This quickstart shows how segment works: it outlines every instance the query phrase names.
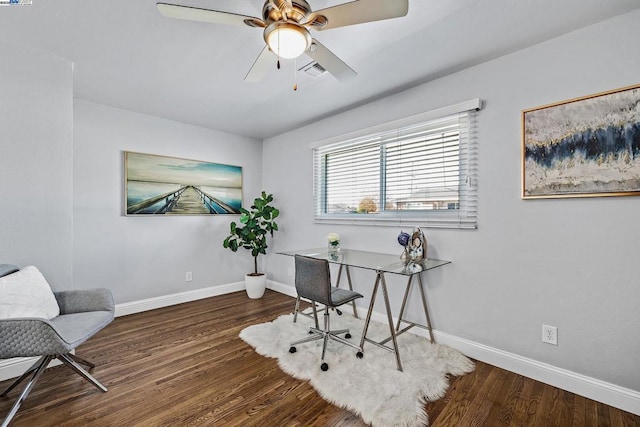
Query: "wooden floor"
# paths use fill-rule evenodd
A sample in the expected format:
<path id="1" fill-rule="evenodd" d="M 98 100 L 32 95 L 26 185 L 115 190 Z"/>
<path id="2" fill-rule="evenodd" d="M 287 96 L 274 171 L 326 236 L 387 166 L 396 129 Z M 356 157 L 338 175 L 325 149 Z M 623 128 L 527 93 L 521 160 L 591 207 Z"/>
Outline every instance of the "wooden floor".
<path id="1" fill-rule="evenodd" d="M 11 427 L 62 426 L 361 426 L 365 425 L 358 416 L 324 402 L 306 382 L 293 379 L 279 369 L 275 360 L 259 356 L 237 336 L 248 325 L 272 320 L 281 314 L 291 312 L 294 299 L 268 290 L 263 299 L 250 301 L 243 293 L 236 293 L 118 318 L 112 324 L 77 349 L 77 355 L 97 363 L 92 373 L 110 389 L 105 395 L 63 366 L 50 368 L 42 377 L 14 419 Z M 640 426 L 640 417 L 633 415 L 483 363 L 478 362 L 474 373 L 452 379 L 449 391 L 443 399 L 426 405 L 432 426 Z M 4 417 L 22 388 L 0 399 L 0 417 Z M 3 390 L 8 381 L 0 384 Z"/>

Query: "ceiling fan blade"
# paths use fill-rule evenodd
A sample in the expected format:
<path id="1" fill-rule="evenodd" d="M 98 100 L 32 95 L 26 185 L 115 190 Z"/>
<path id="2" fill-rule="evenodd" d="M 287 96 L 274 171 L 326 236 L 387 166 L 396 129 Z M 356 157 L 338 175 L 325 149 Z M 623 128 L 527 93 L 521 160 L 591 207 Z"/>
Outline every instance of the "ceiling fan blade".
<path id="1" fill-rule="evenodd" d="M 163 3 L 157 3 L 157 7 L 162 15 L 171 18 L 220 24 L 239 25 L 245 25 L 245 20 L 253 21 L 257 20 L 261 22 L 259 18 L 231 13 L 213 10 L 178 5 Z"/>
<path id="2" fill-rule="evenodd" d="M 382 20 L 405 16 L 408 12 L 408 0 L 357 0 L 351 2 L 315 11 L 312 15 L 322 15 L 326 17 L 329 22 L 324 26 L 316 29 L 323 30 L 351 25 Z"/>
<path id="3" fill-rule="evenodd" d="M 294 6 L 293 5 L 292 0 L 284 0 L 286 5 L 288 9 L 289 10 L 293 9 Z"/>
<path id="4" fill-rule="evenodd" d="M 253 82 L 258 82 L 262 80 L 267 73 L 271 67 L 274 67 L 276 58 L 269 49 L 267 46 L 262 51 L 257 58 L 249 71 L 245 77 L 244 81 Z"/>
<path id="5" fill-rule="evenodd" d="M 315 39 L 312 39 L 312 44 L 309 50 L 305 53 L 313 59 L 337 79 L 340 81 L 347 81 L 357 76 L 357 73 L 339 58 L 323 45 Z"/>

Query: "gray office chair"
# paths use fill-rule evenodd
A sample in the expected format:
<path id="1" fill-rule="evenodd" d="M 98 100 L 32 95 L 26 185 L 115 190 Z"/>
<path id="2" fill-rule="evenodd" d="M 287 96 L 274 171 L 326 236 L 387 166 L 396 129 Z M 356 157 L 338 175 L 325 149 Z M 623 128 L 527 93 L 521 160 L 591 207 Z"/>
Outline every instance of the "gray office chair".
<path id="1" fill-rule="evenodd" d="M 312 304 L 319 303 L 324 305 L 324 330 L 314 327 L 310 327 L 308 337 L 292 342 L 289 350 L 291 354 L 297 351 L 295 345 L 321 339 L 323 340 L 323 345 L 321 361 L 321 369 L 325 372 L 329 367 L 324 360 L 328 340 L 331 339 L 354 348 L 358 350 L 356 357 L 363 358 L 363 349 L 338 335 L 345 334 L 345 338 L 352 338 L 348 330 L 330 330 L 329 310 L 362 297 L 359 293 L 349 290 L 331 286 L 330 270 L 328 261 L 299 255 L 295 255 L 295 285 L 299 297 L 310 300 Z"/>
<path id="2" fill-rule="evenodd" d="M 108 325 L 114 319 L 114 304 L 111 292 L 107 289 L 95 289 L 91 290 L 77 290 L 54 292 L 61 313 L 52 319 L 36 318 L 20 318 L 0 319 L 0 359 L 38 356 L 39 360 L 0 394 L 3 398 L 21 382 L 31 375 L 30 379 L 16 402 L 2 423 L 2 427 L 7 427 L 39 378 L 53 359 L 58 359 L 104 393 L 108 389 L 79 365 L 81 364 L 93 369 L 93 364 L 70 353 L 74 349 Z M 17 272 L 19 267 L 7 264 L 0 264 L 0 277 Z"/>

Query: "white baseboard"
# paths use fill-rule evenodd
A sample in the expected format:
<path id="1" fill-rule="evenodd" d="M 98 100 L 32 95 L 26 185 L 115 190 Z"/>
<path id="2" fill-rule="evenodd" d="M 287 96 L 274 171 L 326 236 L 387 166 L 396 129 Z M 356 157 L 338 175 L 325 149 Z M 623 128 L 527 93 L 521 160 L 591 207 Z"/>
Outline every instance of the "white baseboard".
<path id="1" fill-rule="evenodd" d="M 37 357 L 30 357 L 26 358 L 16 358 L 0 360 L 0 381 L 2 381 L 20 376 L 40 358 Z M 61 364 L 60 360 L 54 359 L 47 367 L 53 367 Z"/>
<path id="2" fill-rule="evenodd" d="M 230 293 L 246 289 L 243 281 L 228 284 L 198 289 L 172 294 L 135 301 L 126 303 L 116 304 L 115 311 L 115 316 L 118 317 L 170 306 L 183 303 Z"/>
<path id="3" fill-rule="evenodd" d="M 434 334 L 437 342 L 454 348 L 472 358 L 536 380 L 635 414 L 640 416 L 640 391 L 629 389 L 515 354 L 434 330 Z M 205 288 L 116 305 L 115 316 L 122 316 L 233 292 L 244 290 L 243 281 L 230 284 Z M 21 358 L 0 361 L 0 381 L 20 376 L 37 358 Z M 296 296 L 295 289 L 291 286 L 272 281 L 267 281 L 267 287 L 277 292 L 294 297 Z M 372 319 L 381 322 L 386 322 L 386 313 L 373 312 Z M 419 328 L 414 328 L 410 331 L 424 336 L 428 332 Z M 366 313 L 364 308 L 358 306 L 358 314 L 363 317 Z"/>
<path id="4" fill-rule="evenodd" d="M 269 280 L 267 280 L 267 288 L 275 291 L 295 298 L 297 295 L 296 291 L 294 287 L 277 282 Z"/>

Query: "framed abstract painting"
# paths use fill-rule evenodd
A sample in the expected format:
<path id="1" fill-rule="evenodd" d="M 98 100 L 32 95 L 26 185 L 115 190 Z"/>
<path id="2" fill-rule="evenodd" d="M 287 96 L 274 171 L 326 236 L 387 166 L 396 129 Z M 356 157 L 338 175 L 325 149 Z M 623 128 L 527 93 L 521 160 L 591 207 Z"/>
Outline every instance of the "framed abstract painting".
<path id="1" fill-rule="evenodd" d="M 124 152 L 125 164 L 125 215 L 200 215 L 239 214 L 242 206 L 242 167 L 236 166 L 134 152 Z"/>
<path id="2" fill-rule="evenodd" d="M 587 197 L 640 195 L 640 85 L 636 85 L 522 111 L 522 199 L 572 197 Z"/>

